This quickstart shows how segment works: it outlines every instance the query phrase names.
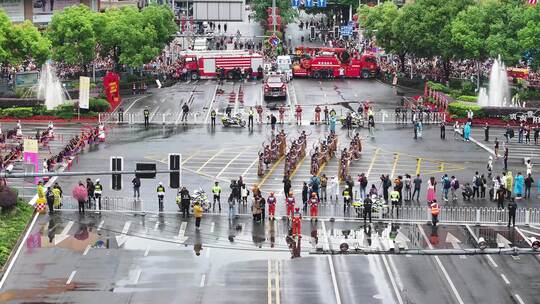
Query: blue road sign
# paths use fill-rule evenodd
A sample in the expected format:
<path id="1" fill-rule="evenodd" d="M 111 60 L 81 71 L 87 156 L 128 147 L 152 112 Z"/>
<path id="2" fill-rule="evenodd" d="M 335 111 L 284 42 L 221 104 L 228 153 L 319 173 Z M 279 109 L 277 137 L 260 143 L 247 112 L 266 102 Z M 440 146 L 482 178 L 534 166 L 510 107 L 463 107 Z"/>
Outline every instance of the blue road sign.
<path id="1" fill-rule="evenodd" d="M 310 8 L 311 7 L 313 6 L 313 0 L 305 0 L 305 6 Z"/>
<path id="2" fill-rule="evenodd" d="M 327 0 L 318 0 L 318 7 L 319 7 L 323 8 L 327 6 Z"/>
<path id="3" fill-rule="evenodd" d="M 297 7 L 299 6 L 300 2 L 300 0 L 292 0 L 292 7 L 296 8 Z"/>
<path id="4" fill-rule="evenodd" d="M 353 27 L 351 26 L 341 26 L 340 32 L 342 36 L 351 36 L 353 31 Z"/>

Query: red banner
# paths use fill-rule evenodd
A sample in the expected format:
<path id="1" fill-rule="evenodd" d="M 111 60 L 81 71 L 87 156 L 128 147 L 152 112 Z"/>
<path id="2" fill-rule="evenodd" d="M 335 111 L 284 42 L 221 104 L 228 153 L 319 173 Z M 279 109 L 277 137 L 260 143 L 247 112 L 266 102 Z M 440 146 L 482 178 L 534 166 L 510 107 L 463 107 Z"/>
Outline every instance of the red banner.
<path id="1" fill-rule="evenodd" d="M 120 102 L 119 85 L 119 75 L 113 72 L 107 72 L 106 76 L 104 78 L 104 84 L 105 92 L 107 99 L 109 102 L 111 106 L 111 110 L 113 110 L 118 106 Z"/>

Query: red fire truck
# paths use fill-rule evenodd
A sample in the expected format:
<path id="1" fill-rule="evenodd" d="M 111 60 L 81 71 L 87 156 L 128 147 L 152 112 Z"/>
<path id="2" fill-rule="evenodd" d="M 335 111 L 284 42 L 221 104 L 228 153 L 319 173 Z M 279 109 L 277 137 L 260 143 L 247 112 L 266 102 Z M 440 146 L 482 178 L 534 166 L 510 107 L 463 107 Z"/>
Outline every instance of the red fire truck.
<path id="1" fill-rule="evenodd" d="M 188 79 L 195 80 L 202 78 L 206 79 L 215 78 L 219 76 L 231 79 L 239 77 L 239 73 L 243 73 L 247 72 L 252 77 L 257 76 L 259 67 L 263 67 L 263 58 L 261 54 L 244 51 L 189 51 L 180 53 L 181 71 L 185 68 L 188 75 Z"/>
<path id="2" fill-rule="evenodd" d="M 365 53 L 361 55 L 350 57 L 341 55 L 342 61 L 334 52 L 321 52 L 320 54 L 313 57 L 306 56 L 302 58 L 293 65 L 293 77 L 300 77 L 327 78 L 337 78 L 341 77 L 350 78 L 375 78 L 379 70 L 375 55 L 369 53 Z"/>

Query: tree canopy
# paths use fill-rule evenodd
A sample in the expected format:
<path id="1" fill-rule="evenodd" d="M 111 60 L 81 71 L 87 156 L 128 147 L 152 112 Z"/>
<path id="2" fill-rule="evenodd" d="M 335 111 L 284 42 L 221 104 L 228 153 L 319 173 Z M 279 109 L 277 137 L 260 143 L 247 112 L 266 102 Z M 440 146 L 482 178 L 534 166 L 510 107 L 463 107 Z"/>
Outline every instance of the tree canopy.
<path id="1" fill-rule="evenodd" d="M 12 24 L 6 14 L 2 11 L 0 11 L 0 63 L 5 64 L 19 64 L 26 60 L 32 59 L 38 64 L 44 63 L 48 58 L 50 54 L 50 41 L 42 35 L 34 25 L 29 20 L 19 24 Z"/>

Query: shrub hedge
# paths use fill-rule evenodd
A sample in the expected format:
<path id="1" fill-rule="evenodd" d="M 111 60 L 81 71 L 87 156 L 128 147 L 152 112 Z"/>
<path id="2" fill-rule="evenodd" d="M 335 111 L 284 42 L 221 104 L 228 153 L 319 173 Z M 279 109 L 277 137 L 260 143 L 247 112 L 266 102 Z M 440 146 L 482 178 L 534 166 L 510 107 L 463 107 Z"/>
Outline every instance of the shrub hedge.
<path id="1" fill-rule="evenodd" d="M 23 118 L 27 118 L 33 116 L 33 108 L 31 107 L 17 107 L 15 108 L 10 108 L 2 109 L 0 113 L 0 116 L 4 117 Z"/>
<path id="2" fill-rule="evenodd" d="M 37 115 L 54 116 L 64 119 L 70 119 L 77 116 L 77 110 L 73 104 L 64 104 L 59 106 L 54 110 L 47 110 L 45 106 L 42 105 L 33 107 L 23 107 L 7 108 L 0 111 L 0 117 L 27 118 Z M 98 112 L 104 112 L 109 110 L 110 104 L 105 99 L 91 98 L 89 104 L 89 110 L 81 109 L 80 114 L 86 117 L 96 117 Z"/>
<path id="3" fill-rule="evenodd" d="M 19 200 L 16 206 L 10 210 L 0 212 L 0 269 L 4 266 L 10 254 L 24 230 L 34 211 L 34 208 L 25 202 L 19 199 Z"/>
<path id="4" fill-rule="evenodd" d="M 479 106 L 474 104 L 470 104 L 459 102 L 453 102 L 448 105 L 448 110 L 450 114 L 454 117 L 459 118 L 466 118 L 467 116 L 467 110 L 472 110 L 474 114 L 474 117 L 479 118 L 483 118 L 485 117 L 485 113 L 483 109 Z"/>
<path id="5" fill-rule="evenodd" d="M 462 95 L 462 96 L 457 97 L 457 100 L 465 102 L 477 102 L 477 96 L 466 95 Z"/>

